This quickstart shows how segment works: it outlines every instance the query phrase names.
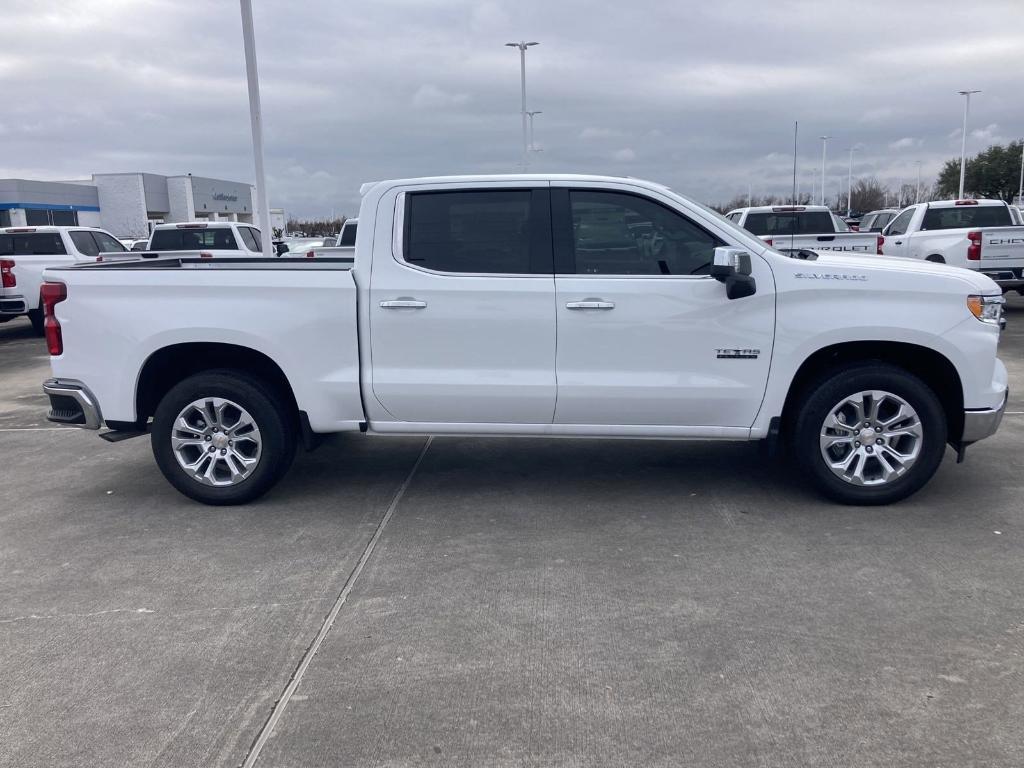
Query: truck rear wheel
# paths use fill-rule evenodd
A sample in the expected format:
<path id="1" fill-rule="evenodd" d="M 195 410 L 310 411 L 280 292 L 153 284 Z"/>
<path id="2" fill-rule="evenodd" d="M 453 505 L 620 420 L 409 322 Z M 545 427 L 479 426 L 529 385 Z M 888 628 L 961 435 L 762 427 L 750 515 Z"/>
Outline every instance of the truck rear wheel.
<path id="1" fill-rule="evenodd" d="M 162 473 L 175 488 L 188 497 L 210 505 L 229 505 L 246 503 L 263 495 L 280 479 L 291 464 L 296 449 L 296 432 L 293 420 L 272 389 L 236 371 L 218 370 L 193 375 L 173 387 L 159 403 L 153 421 L 151 439 L 155 459 Z"/>
<path id="2" fill-rule="evenodd" d="M 33 330 L 37 336 L 44 336 L 45 334 L 44 316 L 42 304 L 40 304 L 39 308 L 34 310 L 29 310 L 27 314 L 32 326 Z"/>
<path id="3" fill-rule="evenodd" d="M 824 494 L 842 504 L 875 505 L 892 503 L 908 497 L 923 487 L 934 474 L 943 458 L 947 436 L 946 414 L 934 392 L 919 378 L 893 365 L 877 362 L 850 365 L 830 372 L 810 387 L 792 433 L 794 454 Z"/>

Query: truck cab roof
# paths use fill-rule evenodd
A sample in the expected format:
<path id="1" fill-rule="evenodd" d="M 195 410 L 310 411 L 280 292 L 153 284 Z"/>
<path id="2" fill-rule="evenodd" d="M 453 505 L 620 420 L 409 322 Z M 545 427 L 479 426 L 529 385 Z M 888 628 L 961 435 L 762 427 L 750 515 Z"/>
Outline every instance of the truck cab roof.
<path id="1" fill-rule="evenodd" d="M 627 176 L 594 175 L 586 174 L 472 174 L 383 180 L 364 183 L 360 188 L 360 196 L 365 196 L 372 190 L 378 187 L 421 185 L 435 186 L 439 184 L 498 183 L 523 182 L 528 183 L 573 182 L 594 183 L 628 183 L 641 188 L 664 191 L 669 190 L 667 186 Z"/>
<path id="2" fill-rule="evenodd" d="M 729 212 L 730 214 L 739 212 L 756 213 L 783 213 L 824 212 L 831 213 L 831 209 L 826 206 L 820 205 L 775 205 L 773 206 L 756 206 L 736 208 Z"/>

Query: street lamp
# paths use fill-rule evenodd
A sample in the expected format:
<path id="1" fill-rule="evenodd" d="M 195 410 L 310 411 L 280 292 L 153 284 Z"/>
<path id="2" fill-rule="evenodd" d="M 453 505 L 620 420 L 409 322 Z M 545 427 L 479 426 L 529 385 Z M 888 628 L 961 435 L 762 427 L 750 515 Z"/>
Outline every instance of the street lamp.
<path id="1" fill-rule="evenodd" d="M 253 26 L 252 5 L 251 0 L 240 0 L 244 49 L 246 65 L 252 135 L 255 166 L 259 228 L 261 235 L 261 249 L 264 257 L 272 257 L 271 226 L 269 211 L 269 203 L 264 166 L 261 107 Z"/>
<path id="2" fill-rule="evenodd" d="M 830 136 L 821 136 L 822 144 L 822 156 L 821 179 L 821 186 L 820 195 L 821 205 L 825 205 L 825 175 L 826 153 L 827 143 L 828 139 L 833 138 Z"/>
<path id="3" fill-rule="evenodd" d="M 1021 167 L 1019 185 L 1017 203 L 1018 206 L 1024 206 L 1024 139 L 1021 140 Z"/>
<path id="4" fill-rule="evenodd" d="M 917 167 L 917 177 L 916 186 L 915 203 L 919 203 L 921 194 L 921 170 L 923 161 L 917 160 L 915 163 Z"/>
<path id="5" fill-rule="evenodd" d="M 966 151 L 967 131 L 970 97 L 973 94 L 982 92 L 979 90 L 960 90 L 957 94 L 965 96 L 965 102 L 963 124 L 961 161 L 959 190 L 958 199 L 964 199 L 964 194 L 966 163 Z"/>
<path id="6" fill-rule="evenodd" d="M 853 154 L 855 151 L 859 151 L 859 147 L 854 146 L 849 148 L 848 187 L 848 197 L 847 218 L 852 217 L 852 172 Z"/>
<path id="7" fill-rule="evenodd" d="M 522 171 L 526 172 L 528 164 L 527 112 L 526 105 L 526 80 L 525 57 L 527 48 L 539 44 L 536 42 L 531 42 L 522 41 L 518 42 L 511 42 L 504 44 L 508 47 L 519 48 L 521 59 L 521 105 L 522 127 Z"/>
<path id="8" fill-rule="evenodd" d="M 533 152 L 538 152 L 542 150 L 536 148 L 534 137 L 534 116 L 544 112 L 538 110 L 536 111 L 528 111 L 527 114 L 529 118 L 529 150 Z"/>

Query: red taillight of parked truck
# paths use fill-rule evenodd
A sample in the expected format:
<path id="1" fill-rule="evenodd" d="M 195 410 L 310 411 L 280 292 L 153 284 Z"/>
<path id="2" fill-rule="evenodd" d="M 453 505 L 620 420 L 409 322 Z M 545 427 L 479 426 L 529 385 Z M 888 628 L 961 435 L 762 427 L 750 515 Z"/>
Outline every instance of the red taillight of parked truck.
<path id="1" fill-rule="evenodd" d="M 885 237 L 879 234 L 876 239 L 876 255 L 883 255 L 883 248 L 885 241 Z"/>
<path id="2" fill-rule="evenodd" d="M 967 259 L 973 261 L 977 261 L 981 259 L 982 241 L 982 232 L 978 231 L 972 231 L 967 234 L 969 243 L 967 251 Z"/>
<path id="3" fill-rule="evenodd" d="M 2 286 L 5 288 L 12 288 L 17 286 L 16 277 L 13 272 L 15 265 L 15 261 L 10 259 L 0 259 L 0 278 L 2 278 Z"/>
<path id="4" fill-rule="evenodd" d="M 44 323 L 45 335 L 50 356 L 60 356 L 63 351 L 63 346 L 61 326 L 55 315 L 54 306 L 67 298 L 67 289 L 65 283 L 45 282 L 41 288 L 41 298 L 44 314 Z"/>

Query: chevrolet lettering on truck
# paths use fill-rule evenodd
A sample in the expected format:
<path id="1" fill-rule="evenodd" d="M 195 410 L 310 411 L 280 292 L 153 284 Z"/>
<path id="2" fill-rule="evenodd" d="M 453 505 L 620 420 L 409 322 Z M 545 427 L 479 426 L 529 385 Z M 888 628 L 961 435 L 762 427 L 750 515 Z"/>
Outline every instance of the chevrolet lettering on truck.
<path id="1" fill-rule="evenodd" d="M 1007 400 L 1007 371 L 997 356 L 1003 296 L 993 280 L 976 272 L 921 261 L 824 253 L 791 259 L 728 219 L 658 184 L 615 177 L 561 175 L 445 176 L 364 184 L 354 252 L 344 257 L 211 260 L 189 257 L 47 269 L 43 295 L 53 377 L 44 383 L 52 422 L 107 429 L 110 441 L 148 433 L 158 468 L 178 491 L 207 504 L 248 503 L 269 490 L 286 471 L 299 444 L 310 449 L 321 434 L 551 436 L 763 441 L 784 446 L 822 493 L 844 504 L 884 504 L 908 497 L 933 477 L 949 444 L 958 452 L 997 431 Z"/>

